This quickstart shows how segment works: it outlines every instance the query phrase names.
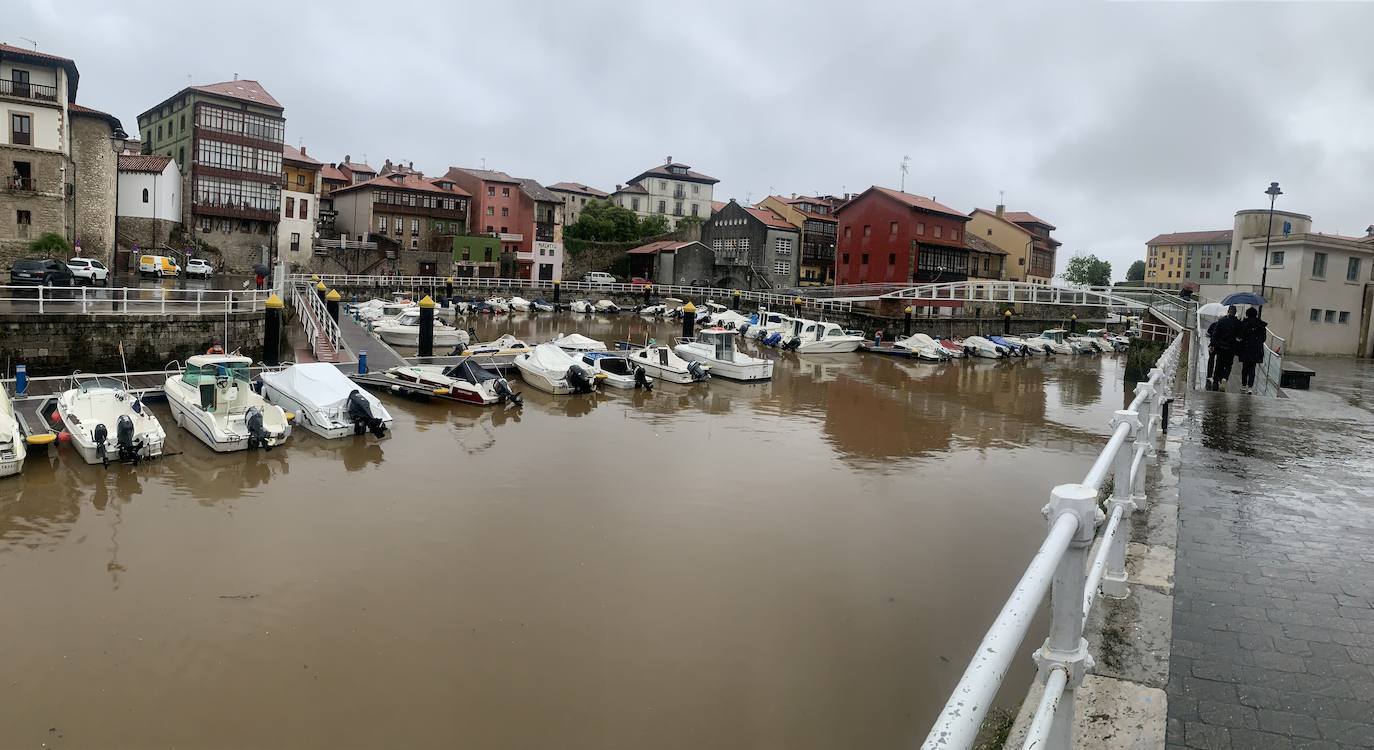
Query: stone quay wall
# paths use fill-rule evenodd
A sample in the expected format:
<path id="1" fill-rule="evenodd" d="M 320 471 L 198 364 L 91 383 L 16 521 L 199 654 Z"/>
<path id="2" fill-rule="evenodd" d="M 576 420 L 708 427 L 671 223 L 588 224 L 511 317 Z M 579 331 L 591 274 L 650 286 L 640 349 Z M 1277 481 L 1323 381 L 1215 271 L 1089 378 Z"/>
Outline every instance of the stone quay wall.
<path id="1" fill-rule="evenodd" d="M 161 370 L 171 360 L 184 360 L 217 344 L 258 360 L 262 358 L 265 327 L 265 313 L 258 311 L 225 314 L 111 315 L 0 313 L 0 359 L 14 365 L 25 364 L 31 376 L 68 375 L 77 370 L 84 372 L 120 372 L 126 364 L 129 371 Z M 124 361 L 120 357 L 119 346 L 124 346 Z M 291 331 L 290 325 L 283 325 L 284 333 Z"/>

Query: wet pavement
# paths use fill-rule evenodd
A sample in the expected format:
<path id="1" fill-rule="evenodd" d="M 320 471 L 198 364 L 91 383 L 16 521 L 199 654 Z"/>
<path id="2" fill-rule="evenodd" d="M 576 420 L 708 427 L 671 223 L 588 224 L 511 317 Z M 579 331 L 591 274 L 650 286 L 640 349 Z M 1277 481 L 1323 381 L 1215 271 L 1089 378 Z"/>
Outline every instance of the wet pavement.
<path id="1" fill-rule="evenodd" d="M 1052 486 L 1081 476 L 1102 447 L 1111 411 L 1125 404 L 1121 356 L 934 365 L 858 354 L 805 357 L 766 351 L 779 362 L 772 383 L 725 382 L 558 398 L 526 388 L 522 411 L 385 399 L 397 422 L 390 437 L 326 441 L 298 430 L 286 446 L 265 454 L 213 454 L 164 416 L 171 456 L 136 468 L 81 465 L 70 452 L 30 461 L 23 476 L 0 480 L 0 659 L 0 747 L 467 747 L 500 748 L 900 747 L 919 741 L 1045 533 L 1040 510 Z M 537 340 L 573 330 L 606 340 L 673 337 L 674 326 L 621 318 L 545 317 L 476 323 L 483 339 L 508 331 Z M 1028 656 L 1017 660 L 1002 702 L 1014 708 L 1034 671 Z"/>
<path id="2" fill-rule="evenodd" d="M 1183 442 L 1179 486 L 1179 522 L 1168 701 L 1168 746 L 1183 748 L 1374 748 L 1374 489 L 1370 481 L 1374 474 L 1374 364 L 1335 359 L 1302 361 L 1319 372 L 1313 392 L 1289 391 L 1287 399 L 1248 397 L 1233 393 L 1194 393 L 1182 418 L 1188 434 Z"/>

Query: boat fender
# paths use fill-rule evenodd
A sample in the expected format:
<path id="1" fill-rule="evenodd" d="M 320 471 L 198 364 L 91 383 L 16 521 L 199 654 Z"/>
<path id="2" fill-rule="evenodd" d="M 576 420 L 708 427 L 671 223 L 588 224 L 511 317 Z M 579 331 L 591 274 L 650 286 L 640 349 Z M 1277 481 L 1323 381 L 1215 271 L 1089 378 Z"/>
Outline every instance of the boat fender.
<path id="1" fill-rule="evenodd" d="M 634 372 L 634 383 L 636 389 L 643 389 L 648 391 L 652 391 L 653 385 L 644 367 L 636 365 Z"/>
<path id="2" fill-rule="evenodd" d="M 108 431 L 106 426 L 102 423 L 98 423 L 94 429 L 93 434 L 97 455 L 101 459 L 102 465 L 108 466 L 108 459 L 106 453 L 106 441 L 108 437 Z"/>
<path id="3" fill-rule="evenodd" d="M 127 415 L 120 415 L 117 422 L 117 443 L 120 462 L 132 462 L 135 466 L 139 462 L 141 447 L 140 442 L 134 437 L 134 425 L 132 419 Z"/>
<path id="4" fill-rule="evenodd" d="M 206 354 L 224 354 L 225 352 L 224 348 L 217 344 L 210 346 L 207 350 Z"/>

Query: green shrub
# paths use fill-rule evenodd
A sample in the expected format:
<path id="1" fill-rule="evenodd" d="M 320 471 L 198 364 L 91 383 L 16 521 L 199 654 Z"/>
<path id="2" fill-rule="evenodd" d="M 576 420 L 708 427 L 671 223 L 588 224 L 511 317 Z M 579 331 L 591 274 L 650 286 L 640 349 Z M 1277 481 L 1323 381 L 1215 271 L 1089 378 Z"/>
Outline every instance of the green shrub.
<path id="1" fill-rule="evenodd" d="M 47 231 L 30 243 L 29 250 L 37 254 L 48 255 L 61 258 L 69 255 L 72 251 L 72 246 L 61 234 Z"/>

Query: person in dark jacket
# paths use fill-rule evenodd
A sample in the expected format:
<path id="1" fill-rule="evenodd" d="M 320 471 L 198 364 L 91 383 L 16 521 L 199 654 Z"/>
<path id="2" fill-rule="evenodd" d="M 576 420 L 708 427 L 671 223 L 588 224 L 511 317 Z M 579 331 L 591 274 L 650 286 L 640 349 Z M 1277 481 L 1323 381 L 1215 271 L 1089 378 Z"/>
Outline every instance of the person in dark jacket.
<path id="1" fill-rule="evenodd" d="M 1264 346 L 1267 336 L 1267 323 L 1260 318 L 1256 308 L 1250 307 L 1246 312 L 1244 320 L 1240 322 L 1238 348 L 1238 355 L 1242 363 L 1242 382 L 1243 392 L 1253 395 L 1257 368 L 1264 358 Z"/>
<path id="2" fill-rule="evenodd" d="M 1215 390 L 1222 390 L 1229 379 L 1235 356 L 1238 350 L 1242 322 L 1236 317 L 1237 307 L 1231 304 L 1228 308 L 1226 315 L 1216 322 L 1211 337 L 1211 345 L 1215 350 L 1217 357 L 1216 365 L 1213 371 L 1214 385 Z"/>

